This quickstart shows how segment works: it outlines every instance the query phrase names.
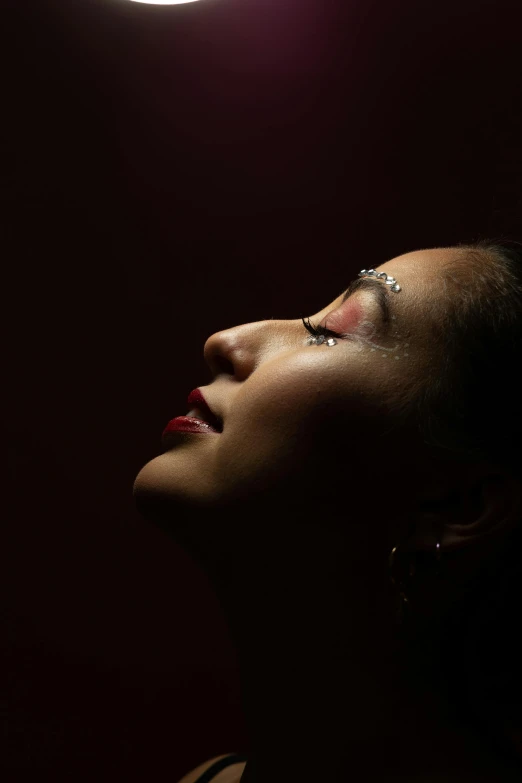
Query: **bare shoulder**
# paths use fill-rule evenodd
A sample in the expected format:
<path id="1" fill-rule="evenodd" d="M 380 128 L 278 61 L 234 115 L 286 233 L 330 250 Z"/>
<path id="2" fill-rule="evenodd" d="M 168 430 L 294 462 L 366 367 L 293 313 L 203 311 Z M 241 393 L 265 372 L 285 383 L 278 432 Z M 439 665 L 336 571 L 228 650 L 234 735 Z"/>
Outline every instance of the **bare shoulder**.
<path id="1" fill-rule="evenodd" d="M 238 762 L 227 767 L 220 772 L 212 779 L 212 783 L 239 783 L 240 779 L 245 767 L 246 762 Z M 219 760 L 232 754 L 226 753 L 213 758 L 203 763 L 188 773 L 177 782 L 179 783 L 193 783 L 210 767 Z"/>

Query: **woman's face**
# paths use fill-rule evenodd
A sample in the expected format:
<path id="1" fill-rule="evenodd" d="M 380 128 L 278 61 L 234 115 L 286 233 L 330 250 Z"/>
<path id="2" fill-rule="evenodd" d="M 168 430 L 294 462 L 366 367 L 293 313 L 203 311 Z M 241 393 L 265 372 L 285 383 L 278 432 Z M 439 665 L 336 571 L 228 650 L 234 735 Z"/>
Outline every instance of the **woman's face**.
<path id="1" fill-rule="evenodd" d="M 438 359 L 432 331 L 444 293 L 441 281 L 441 266 L 452 259 L 453 248 L 439 248 L 406 253 L 374 268 L 395 278 L 402 289 L 394 293 L 383 280 L 372 280 L 373 287 L 358 288 L 344 303 L 342 294 L 315 314 L 309 314 L 313 325 L 323 325 L 350 338 L 339 338 L 334 346 L 312 344 L 301 319 L 264 321 L 246 324 L 213 334 L 204 345 L 205 357 L 213 373 L 212 383 L 199 387 L 208 406 L 222 423 L 222 431 L 178 432 L 164 439 L 164 453 L 147 463 L 136 477 L 134 496 L 196 507 L 223 507 L 240 498 L 273 495 L 289 497 L 298 490 L 302 500 L 332 488 L 333 481 L 351 490 L 372 475 L 376 481 L 401 480 L 407 464 L 398 456 L 405 439 L 392 430 L 396 413 L 406 394 L 425 378 L 429 367 Z M 410 448 L 407 457 L 414 466 L 416 456 Z M 383 299 L 388 305 L 388 319 L 381 305 Z M 196 417 L 202 413 L 197 407 L 188 413 Z M 392 485 L 379 487 L 381 492 L 389 492 Z"/>

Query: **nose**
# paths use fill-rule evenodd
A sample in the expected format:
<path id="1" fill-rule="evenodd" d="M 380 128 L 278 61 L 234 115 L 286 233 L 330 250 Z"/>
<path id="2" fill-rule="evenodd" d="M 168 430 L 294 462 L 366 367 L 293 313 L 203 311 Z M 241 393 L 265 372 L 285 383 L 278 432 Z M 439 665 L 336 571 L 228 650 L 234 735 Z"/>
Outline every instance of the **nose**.
<path id="1" fill-rule="evenodd" d="M 245 380 L 255 369 L 258 365 L 274 352 L 290 346 L 297 338 L 296 322 L 271 320 L 250 323 L 217 332 L 208 338 L 204 347 L 204 358 L 214 376 L 225 373 L 232 376 L 239 381 Z"/>

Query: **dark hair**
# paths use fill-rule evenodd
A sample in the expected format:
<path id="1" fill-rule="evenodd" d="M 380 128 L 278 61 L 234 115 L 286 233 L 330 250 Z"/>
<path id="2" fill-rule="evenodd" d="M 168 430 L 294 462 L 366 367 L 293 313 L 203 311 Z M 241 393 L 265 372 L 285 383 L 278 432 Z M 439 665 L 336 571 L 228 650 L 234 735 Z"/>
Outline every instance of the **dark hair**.
<path id="1" fill-rule="evenodd" d="M 443 269 L 442 281 L 446 294 L 443 315 L 433 319 L 434 336 L 441 350 L 442 364 L 436 363 L 410 400 L 410 412 L 424 443 L 443 459 L 463 462 L 490 461 L 522 481 L 522 383 L 519 362 L 522 358 L 522 243 L 511 239 L 480 239 L 454 246 L 455 254 Z M 514 758 L 514 751 L 503 734 L 505 722 L 522 729 L 522 655 L 519 624 L 522 595 L 522 525 L 522 520 L 508 535 L 500 555 L 479 575 L 465 603 L 450 610 L 441 645 L 441 659 L 453 696 L 459 701 L 476 730 L 505 756 Z M 467 673 L 457 664 L 464 660 Z"/>
<path id="2" fill-rule="evenodd" d="M 442 319 L 437 318 L 436 339 L 442 355 L 442 365 L 435 364 L 425 383 L 415 396 L 416 420 L 424 442 L 451 459 L 470 461 L 485 459 L 499 464 L 511 472 L 522 476 L 522 417 L 518 414 L 522 396 L 522 384 L 518 363 L 522 355 L 522 243 L 514 240 L 479 239 L 471 243 L 455 245 L 455 256 L 443 268 L 442 283 L 447 294 Z"/>

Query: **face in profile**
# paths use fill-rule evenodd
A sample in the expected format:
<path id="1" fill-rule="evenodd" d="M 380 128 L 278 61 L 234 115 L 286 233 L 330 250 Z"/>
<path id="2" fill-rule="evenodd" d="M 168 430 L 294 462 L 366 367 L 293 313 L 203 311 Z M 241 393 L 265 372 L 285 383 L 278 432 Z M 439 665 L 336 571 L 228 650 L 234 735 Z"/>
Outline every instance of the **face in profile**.
<path id="1" fill-rule="evenodd" d="M 312 326 L 336 333 L 335 344 L 315 340 L 300 319 L 265 321 L 245 324 L 212 334 L 203 350 L 214 379 L 209 384 L 199 387 L 189 400 L 187 418 L 173 420 L 172 431 L 163 434 L 163 453 L 144 466 L 135 480 L 134 494 L 144 512 L 149 500 L 166 508 L 224 508 L 238 501 L 295 503 L 296 496 L 304 507 L 322 497 L 331 497 L 334 486 L 348 494 L 372 476 L 386 476 L 386 481 L 408 481 L 407 470 L 415 470 L 419 455 L 404 432 L 398 433 L 399 413 L 437 360 L 433 326 L 444 295 L 441 280 L 442 266 L 452 259 L 452 248 L 438 248 L 407 253 L 374 268 L 396 279 L 401 289 L 395 292 L 384 280 L 357 276 L 352 287 L 309 317 Z M 187 378 L 187 393 L 194 387 Z"/>
<path id="2" fill-rule="evenodd" d="M 349 289 L 309 316 L 308 324 L 301 319 L 254 322 L 217 332 L 208 339 L 203 350 L 212 375 L 211 383 L 198 387 L 187 378 L 188 406 L 165 428 L 162 453 L 144 466 L 135 479 L 134 494 L 140 513 L 165 526 L 210 571 L 243 656 L 248 708 L 258 735 L 257 747 L 270 748 L 274 736 L 288 738 L 288 725 L 298 726 L 299 748 L 304 735 L 314 737 L 309 745 L 340 747 L 357 726 L 372 739 L 363 748 L 373 747 L 380 730 L 387 736 L 384 777 L 389 777 L 389 727 L 397 728 L 395 747 L 408 735 L 419 757 L 410 763 L 422 770 L 434 747 L 452 747 L 453 737 L 459 739 L 455 757 L 467 761 L 478 750 L 467 751 L 437 700 L 444 690 L 435 676 L 430 700 L 418 701 L 428 669 L 439 667 L 439 649 L 430 632 L 424 645 L 407 658 L 403 647 L 395 659 L 395 597 L 391 595 L 386 563 L 390 552 L 429 503 L 427 517 L 434 504 L 429 485 L 441 489 L 446 468 L 439 469 L 409 413 L 420 391 L 438 375 L 442 357 L 440 334 L 450 294 L 445 285 L 447 267 L 455 259 L 455 248 L 437 248 L 406 253 L 374 268 L 385 277 L 356 277 Z M 506 518 L 502 485 L 477 506 L 478 494 L 466 506 L 465 467 L 460 474 L 450 464 L 450 484 L 459 486 L 458 503 L 443 505 L 440 515 L 446 526 L 443 546 L 461 550 L 432 596 L 429 582 L 412 603 L 439 633 L 433 617 L 442 618 L 447 607 L 453 607 L 493 545 L 483 531 Z M 433 551 L 434 542 L 420 525 L 415 548 Z M 349 703 L 352 711 L 349 725 L 336 715 Z M 451 749 L 440 765 L 455 770 Z M 461 678 L 463 657 L 456 654 L 457 672 Z M 396 279 L 399 289 L 387 284 L 387 276 Z M 484 549 L 470 547 L 482 538 Z M 288 310 L 298 311 L 299 304 L 292 301 Z"/>

